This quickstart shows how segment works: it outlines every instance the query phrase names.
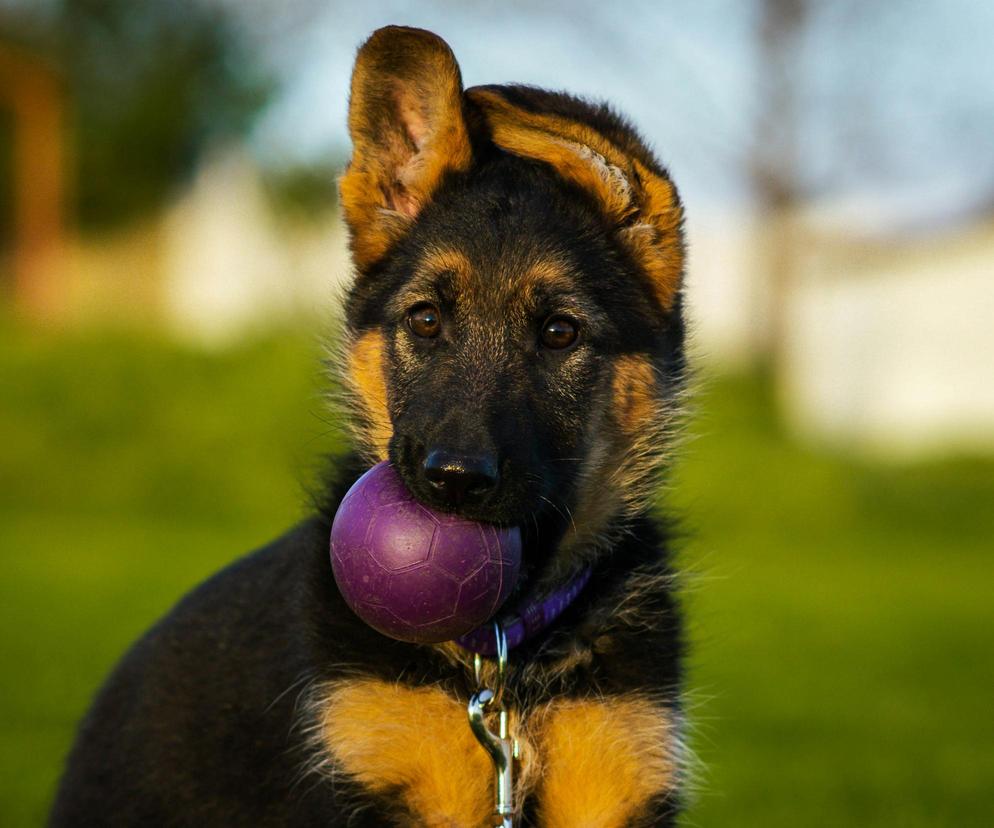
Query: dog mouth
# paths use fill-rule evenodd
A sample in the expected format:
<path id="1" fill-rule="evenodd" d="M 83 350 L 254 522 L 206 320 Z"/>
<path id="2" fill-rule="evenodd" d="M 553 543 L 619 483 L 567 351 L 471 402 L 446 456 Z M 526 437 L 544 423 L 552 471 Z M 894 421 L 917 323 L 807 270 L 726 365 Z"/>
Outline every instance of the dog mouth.
<path id="1" fill-rule="evenodd" d="M 523 525 L 529 522 L 543 499 L 544 481 L 536 474 L 520 474 L 511 461 L 506 459 L 499 462 L 483 453 L 455 452 L 428 449 L 412 441 L 401 439 L 391 446 L 390 459 L 412 496 L 429 509 L 504 528 Z"/>
<path id="2" fill-rule="evenodd" d="M 502 529 L 517 527 L 521 534 L 521 566 L 516 584 L 507 600 L 512 601 L 524 588 L 539 578 L 546 569 L 570 524 L 568 508 L 556 505 L 552 498 L 538 490 L 502 492 L 490 502 L 454 502 L 440 495 L 431 487 L 425 485 L 418 475 L 405 474 L 404 467 L 396 465 L 401 477 L 414 499 L 429 509 L 453 515 L 478 523 L 490 524 Z"/>
<path id="3" fill-rule="evenodd" d="M 525 492 L 516 497 L 507 497 L 493 503 L 476 504 L 472 503 L 453 504 L 440 499 L 424 487 L 410 484 L 405 481 L 414 498 L 429 509 L 455 515 L 464 519 L 505 529 L 517 527 L 521 537 L 521 564 L 515 585 L 504 604 L 512 604 L 530 587 L 549 571 L 557 550 L 571 523 L 569 507 L 559 505 L 550 497 L 540 491 Z"/>
<path id="4" fill-rule="evenodd" d="M 555 462 L 538 467 L 529 464 L 527 468 L 508 459 L 503 459 L 496 470 L 497 484 L 480 496 L 474 496 L 469 484 L 462 490 L 452 491 L 434 484 L 426 471 L 432 453 L 419 442 L 399 436 L 391 445 L 391 461 L 412 496 L 428 509 L 457 516 L 467 520 L 503 528 L 517 527 L 521 536 L 521 564 L 516 582 L 504 605 L 511 604 L 528 588 L 544 577 L 552 567 L 559 546 L 573 522 L 568 504 L 573 463 Z M 473 473 L 474 467 L 468 463 L 452 463 L 453 467 Z"/>
<path id="5" fill-rule="evenodd" d="M 535 582 L 541 580 L 550 569 L 557 550 L 568 527 L 551 507 L 546 506 L 519 524 L 522 540 L 522 560 L 518 580 L 508 599 L 508 603 L 512 603 Z"/>

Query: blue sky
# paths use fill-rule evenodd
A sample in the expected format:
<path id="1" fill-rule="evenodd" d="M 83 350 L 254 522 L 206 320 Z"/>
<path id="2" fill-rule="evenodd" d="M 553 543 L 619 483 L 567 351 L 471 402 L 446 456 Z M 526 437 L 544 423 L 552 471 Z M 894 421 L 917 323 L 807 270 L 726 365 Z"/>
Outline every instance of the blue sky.
<path id="1" fill-rule="evenodd" d="M 269 161 L 315 160 L 348 151 L 345 127 L 348 80 L 355 48 L 373 29 L 392 22 L 429 28 L 448 39 L 461 64 L 466 85 L 514 80 L 606 99 L 630 116 L 676 174 L 689 198 L 710 203 L 733 203 L 748 196 L 742 164 L 749 156 L 762 89 L 756 67 L 755 4 L 741 0 L 673 0 L 641 3 L 405 2 L 398 0 L 346 4 L 296 3 L 294 14 L 280 14 L 278 4 L 231 4 L 251 16 L 252 6 L 267 13 L 254 17 L 269 57 L 285 82 L 284 92 L 262 119 L 252 140 L 257 151 Z M 823 197 L 887 190 L 893 202 L 934 191 L 937 203 L 994 201 L 994 3 L 982 0 L 837 0 L 815 4 L 794 67 L 800 98 L 798 155 L 806 190 Z"/>

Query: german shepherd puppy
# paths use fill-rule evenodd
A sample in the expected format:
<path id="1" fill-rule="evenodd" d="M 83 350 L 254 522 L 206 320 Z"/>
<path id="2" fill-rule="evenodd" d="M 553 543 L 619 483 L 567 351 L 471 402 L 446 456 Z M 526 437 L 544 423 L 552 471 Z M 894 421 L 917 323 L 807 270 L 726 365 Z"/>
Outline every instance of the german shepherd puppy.
<path id="1" fill-rule="evenodd" d="M 504 699 L 520 746 L 514 795 L 519 825 L 555 828 L 674 825 L 682 766 L 680 694 L 681 631 L 664 525 L 652 509 L 685 374 L 681 287 L 684 258 L 681 204 L 669 177 L 631 126 L 606 106 L 520 85 L 464 88 L 450 47 L 427 31 L 389 26 L 374 33 L 359 50 L 352 79 L 349 118 L 354 154 L 339 186 L 357 273 L 347 298 L 342 370 L 354 411 L 356 450 L 339 468 L 316 516 L 199 586 L 133 647 L 104 686 L 81 727 L 50 817 L 53 826 L 493 826 L 493 767 L 467 726 L 466 701 L 474 690 L 473 655 L 456 644 L 414 645 L 388 639 L 361 622 L 346 606 L 333 580 L 328 551 L 330 522 L 345 491 L 372 463 L 389 457 L 414 496 L 433 507 L 522 530 L 524 563 L 518 589 L 553 590 L 589 567 L 591 580 L 558 620 L 512 652 Z"/>

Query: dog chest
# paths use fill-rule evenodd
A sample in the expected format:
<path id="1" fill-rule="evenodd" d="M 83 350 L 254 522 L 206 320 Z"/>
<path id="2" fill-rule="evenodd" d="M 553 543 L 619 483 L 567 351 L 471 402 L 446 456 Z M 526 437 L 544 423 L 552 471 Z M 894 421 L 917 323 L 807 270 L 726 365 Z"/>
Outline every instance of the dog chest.
<path id="1" fill-rule="evenodd" d="M 453 828 L 481 828 L 492 824 L 493 776 L 490 762 L 468 728 L 465 704 L 438 687 L 409 687 L 368 678 L 330 683 L 319 697 L 317 734 L 334 772 L 343 773 L 374 795 L 400 801 L 417 824 Z M 635 695 L 581 700 L 554 700 L 520 716 L 512 716 L 512 731 L 520 743 L 515 797 L 543 828 L 618 828 L 635 824 L 651 803 L 674 788 L 676 779 L 675 740 L 672 718 L 663 707 Z"/>

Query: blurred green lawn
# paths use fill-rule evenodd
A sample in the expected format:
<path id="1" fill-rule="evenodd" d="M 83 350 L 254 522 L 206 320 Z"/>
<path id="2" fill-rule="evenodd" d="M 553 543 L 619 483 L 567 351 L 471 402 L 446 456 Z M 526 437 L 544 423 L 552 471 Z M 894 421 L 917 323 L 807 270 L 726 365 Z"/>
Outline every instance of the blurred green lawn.
<path id="1" fill-rule="evenodd" d="M 894 469 L 861 464 L 799 448 L 779 430 L 765 384 L 753 378 L 723 378 L 708 382 L 671 494 L 690 531 L 683 555 L 688 574 L 687 606 L 694 640 L 691 674 L 695 748 L 705 766 L 686 826 L 989 826 L 994 824 L 994 463 L 963 460 Z M 0 826 L 38 825 L 42 820 L 75 724 L 103 676 L 128 643 L 190 587 L 222 564 L 276 534 L 307 511 L 304 490 L 321 454 L 339 443 L 321 400 L 318 337 L 302 332 L 213 355 L 134 335 L 46 336 L 13 331 L 8 324 L 0 335 Z"/>

